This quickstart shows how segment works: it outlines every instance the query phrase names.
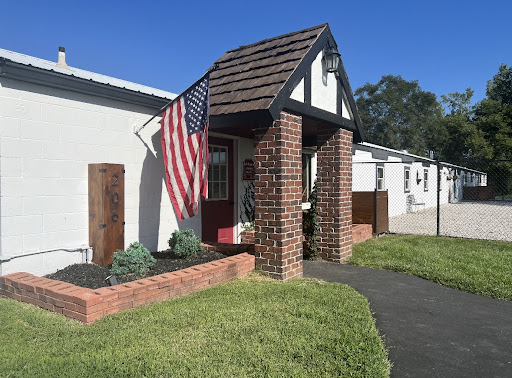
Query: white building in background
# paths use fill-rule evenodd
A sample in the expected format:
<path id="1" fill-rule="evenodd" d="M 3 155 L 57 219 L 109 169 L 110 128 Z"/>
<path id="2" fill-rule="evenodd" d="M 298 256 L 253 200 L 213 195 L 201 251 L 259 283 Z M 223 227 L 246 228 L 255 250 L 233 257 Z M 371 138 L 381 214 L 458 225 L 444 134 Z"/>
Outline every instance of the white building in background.
<path id="1" fill-rule="evenodd" d="M 431 207 L 435 207 L 437 203 L 437 161 L 427 158 L 369 143 L 365 142 L 353 145 L 353 168 L 352 187 L 354 192 L 363 191 L 388 190 L 388 213 L 390 217 Z M 463 199 L 463 186 L 487 186 L 487 175 L 482 172 L 440 161 L 441 173 L 440 198 L 440 204 L 459 202 Z"/>

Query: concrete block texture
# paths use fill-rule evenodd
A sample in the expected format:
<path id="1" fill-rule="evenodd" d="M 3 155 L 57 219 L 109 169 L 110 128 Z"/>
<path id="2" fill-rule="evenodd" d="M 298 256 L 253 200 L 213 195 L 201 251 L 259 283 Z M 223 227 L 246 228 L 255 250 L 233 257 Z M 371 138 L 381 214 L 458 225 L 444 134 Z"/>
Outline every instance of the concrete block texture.
<path id="1" fill-rule="evenodd" d="M 63 268 L 73 261 L 81 262 L 81 258 L 69 258 L 72 253 L 66 252 L 61 259 L 53 252 L 31 255 L 35 253 L 89 245 L 88 226 L 88 164 L 95 163 L 126 164 L 125 199 L 130 208 L 125 231 L 125 242 L 143 239 L 153 251 L 168 249 L 167 241 L 175 229 L 190 227 L 201 236 L 200 217 L 178 224 L 164 182 L 164 166 L 160 140 L 160 127 L 158 119 L 153 120 L 136 136 L 133 131 L 135 126 L 140 126 L 155 113 L 153 109 L 100 97 L 8 79 L 0 77 L 0 259 L 20 256 L 0 265 L 4 275 L 23 267 L 31 273 L 40 271 L 38 266 L 44 263 L 48 266 L 55 262 L 54 268 Z"/>

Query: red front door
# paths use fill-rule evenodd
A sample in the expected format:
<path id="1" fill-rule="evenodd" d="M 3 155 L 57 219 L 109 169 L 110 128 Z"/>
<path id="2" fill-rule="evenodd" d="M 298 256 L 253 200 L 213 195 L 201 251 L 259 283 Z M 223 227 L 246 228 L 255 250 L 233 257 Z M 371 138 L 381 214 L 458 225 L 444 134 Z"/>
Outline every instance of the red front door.
<path id="1" fill-rule="evenodd" d="M 202 222 L 202 241 L 209 241 L 227 243 L 234 243 L 234 209 L 233 166 L 233 141 L 229 139 L 225 139 L 213 137 L 209 137 L 209 160 L 208 183 L 208 198 L 201 203 L 202 208 L 201 212 Z"/>

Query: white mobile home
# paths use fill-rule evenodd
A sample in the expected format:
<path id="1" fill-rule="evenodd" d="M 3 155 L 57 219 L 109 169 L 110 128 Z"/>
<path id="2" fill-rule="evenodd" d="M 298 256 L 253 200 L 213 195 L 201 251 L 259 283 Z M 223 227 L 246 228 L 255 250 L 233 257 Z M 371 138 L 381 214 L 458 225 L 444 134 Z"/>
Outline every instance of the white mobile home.
<path id="1" fill-rule="evenodd" d="M 408 153 L 365 142 L 353 145 L 353 178 L 352 187 L 354 192 L 380 190 L 388 190 L 388 213 L 390 217 L 431 207 L 435 207 L 437 203 L 437 161 Z M 463 186 L 486 186 L 486 173 L 444 162 L 440 162 L 440 204 L 459 202 L 463 199 Z"/>

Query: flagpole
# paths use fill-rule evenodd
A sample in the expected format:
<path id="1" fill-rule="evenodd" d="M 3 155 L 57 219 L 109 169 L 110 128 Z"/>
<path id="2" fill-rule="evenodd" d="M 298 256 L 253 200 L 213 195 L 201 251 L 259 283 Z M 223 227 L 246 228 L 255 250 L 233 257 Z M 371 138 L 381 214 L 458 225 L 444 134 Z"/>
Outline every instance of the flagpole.
<path id="1" fill-rule="evenodd" d="M 155 118 L 159 115 L 177 98 L 181 96 L 181 94 L 175 98 L 171 100 L 165 105 L 155 114 L 146 122 L 141 126 L 138 128 L 134 127 L 134 133 L 138 135 L 139 132 L 148 124 Z M 184 91 L 181 93 L 184 93 L 197 84 L 207 75 L 214 71 L 218 68 L 218 64 L 215 64 L 213 67 L 206 71 L 206 73 L 199 79 L 191 85 Z"/>

